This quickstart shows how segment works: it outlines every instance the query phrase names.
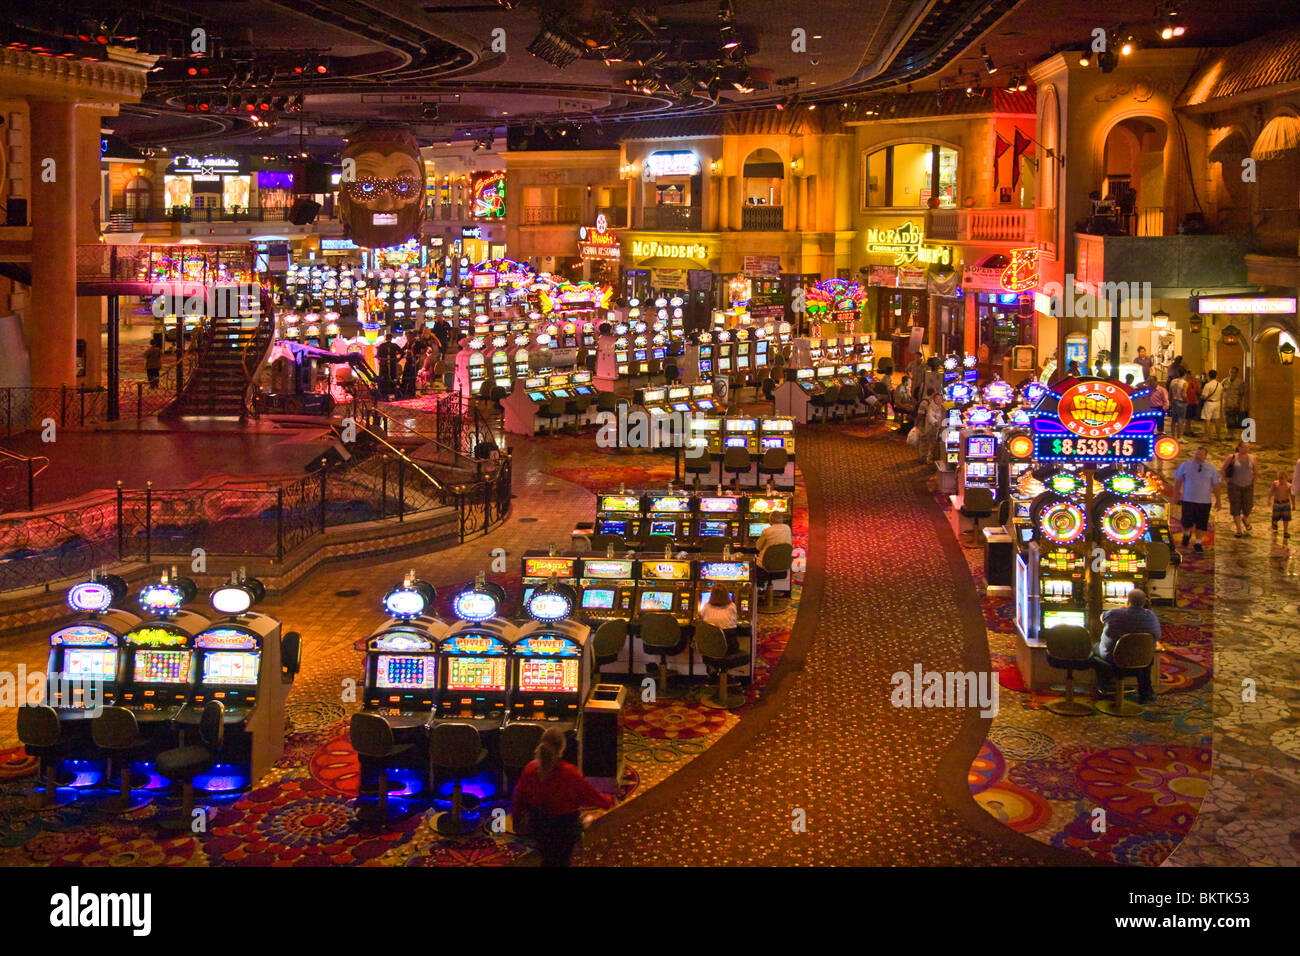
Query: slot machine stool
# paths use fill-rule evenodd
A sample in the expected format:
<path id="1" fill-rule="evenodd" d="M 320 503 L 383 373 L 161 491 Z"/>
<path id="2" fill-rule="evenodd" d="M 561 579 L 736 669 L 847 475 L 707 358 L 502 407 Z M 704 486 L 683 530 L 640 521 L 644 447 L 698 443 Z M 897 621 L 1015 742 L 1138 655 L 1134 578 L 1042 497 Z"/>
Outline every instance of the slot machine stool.
<path id="1" fill-rule="evenodd" d="M 1155 638 L 1151 633 L 1136 632 L 1120 636 L 1116 643 L 1112 655 L 1112 663 L 1094 656 L 1092 661 L 1100 674 L 1107 673 L 1115 680 L 1115 691 L 1113 699 L 1099 701 L 1096 706 L 1098 711 L 1114 717 L 1133 717 L 1142 714 L 1142 707 L 1124 699 L 1124 682 L 1127 677 L 1138 678 L 1143 671 L 1149 671 L 1153 662 L 1155 651 Z"/>
<path id="2" fill-rule="evenodd" d="M 760 584 L 765 590 L 760 613 L 773 613 L 775 609 L 775 583 L 791 574 L 793 560 L 793 546 L 785 544 L 776 544 L 767 548 L 761 562 L 756 562 L 755 567 Z"/>
<path id="3" fill-rule="evenodd" d="M 221 701 L 213 699 L 206 702 L 201 715 L 198 730 L 201 743 L 166 750 L 158 755 L 156 765 L 159 774 L 173 783 L 179 781 L 182 785 L 182 808 L 179 816 L 163 820 L 161 824 L 166 830 L 187 831 L 191 828 L 194 805 L 194 781 L 196 777 L 212 769 L 224 745 L 224 727 L 225 709 Z"/>
<path id="4" fill-rule="evenodd" d="M 102 812 L 114 815 L 125 814 L 146 805 L 148 800 L 132 801 L 131 790 L 144 788 L 150 782 L 146 776 L 132 773 L 128 759 L 131 753 L 141 751 L 147 747 L 147 741 L 140 736 L 138 723 L 134 713 L 126 708 L 110 706 L 104 708 L 100 716 L 91 721 L 92 739 L 97 749 L 102 752 L 106 760 L 104 780 L 105 785 L 112 775 L 115 760 L 119 762 L 119 794 L 116 800 L 105 802 L 100 808 Z"/>
<path id="5" fill-rule="evenodd" d="M 448 722 L 435 725 L 430 732 L 429 743 L 430 760 L 434 770 L 451 775 L 454 780 L 451 810 L 437 814 L 432 822 L 438 833 L 445 836 L 463 836 L 475 830 L 479 824 L 477 817 L 466 818 L 467 800 L 463 791 L 463 779 L 475 774 L 487 759 L 487 751 L 483 748 L 479 732 L 474 726 L 464 723 Z M 467 798 L 473 801 L 473 810 L 479 802 L 474 798 Z"/>
<path id="6" fill-rule="evenodd" d="M 738 490 L 740 477 L 749 473 L 753 465 L 748 449 L 744 447 L 728 447 L 724 453 L 723 462 L 723 469 L 725 473 L 732 475 L 732 484 L 733 490 Z"/>
<path id="7" fill-rule="evenodd" d="M 1042 636 L 1046 644 L 1046 660 L 1049 666 L 1066 671 L 1065 697 L 1052 700 L 1045 705 L 1048 710 L 1060 716 L 1086 716 L 1094 713 L 1091 703 L 1075 699 L 1074 671 L 1092 668 L 1092 640 L 1085 628 L 1072 626 L 1054 626 L 1043 631 Z"/>
<path id="8" fill-rule="evenodd" d="M 17 734 L 28 755 L 37 758 L 39 762 L 39 777 L 45 781 L 41 792 L 33 797 L 33 809 L 40 811 L 57 809 L 74 802 L 75 796 L 61 797 L 58 793 L 58 759 L 66 755 L 69 749 L 68 743 L 63 739 L 62 730 L 57 711 L 47 705 L 21 706 L 17 713 Z"/>
<path id="9" fill-rule="evenodd" d="M 659 657 L 656 699 L 676 699 L 683 696 L 683 692 L 675 688 L 669 689 L 669 671 L 667 659 L 682 652 L 688 644 L 687 636 L 677 619 L 671 614 L 659 610 L 642 614 L 640 625 L 640 635 L 646 655 Z"/>
<path id="10" fill-rule="evenodd" d="M 385 761 L 410 749 L 410 744 L 395 744 L 392 728 L 384 718 L 377 714 L 362 712 L 352 715 L 349 728 L 351 745 L 360 758 L 377 761 L 376 804 L 367 805 L 359 785 L 357 801 L 357 819 L 362 822 L 383 824 L 389 822 L 388 797 L 390 789 Z"/>
<path id="11" fill-rule="evenodd" d="M 685 474 L 694 476 L 694 483 L 697 489 L 701 482 L 701 478 L 711 475 L 714 464 L 706 449 L 701 449 L 699 454 L 694 456 L 687 454 L 683 455 Z"/>
<path id="12" fill-rule="evenodd" d="M 599 671 L 602 666 L 616 662 L 628 640 L 628 621 L 621 619 L 613 619 L 603 622 L 597 629 L 592 639 L 593 660 L 597 680 L 605 680 Z"/>
<path id="13" fill-rule="evenodd" d="M 758 465 L 759 476 L 766 475 L 773 481 L 784 475 L 789 463 L 789 456 L 785 448 L 770 448 L 765 451 Z"/>
<path id="14" fill-rule="evenodd" d="M 744 694 L 728 692 L 728 673 L 731 669 L 748 665 L 750 660 L 749 652 L 743 649 L 730 653 L 725 634 L 714 625 L 701 622 L 696 624 L 694 637 L 695 645 L 707 667 L 717 672 L 718 684 L 714 691 L 703 696 L 700 701 L 701 706 L 713 709 L 733 709 L 747 702 Z"/>

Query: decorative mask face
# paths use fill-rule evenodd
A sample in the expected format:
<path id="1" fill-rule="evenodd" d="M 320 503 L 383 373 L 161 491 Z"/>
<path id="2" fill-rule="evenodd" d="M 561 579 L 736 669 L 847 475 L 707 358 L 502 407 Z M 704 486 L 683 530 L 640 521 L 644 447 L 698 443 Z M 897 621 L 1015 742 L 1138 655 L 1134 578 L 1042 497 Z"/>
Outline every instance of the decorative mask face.
<path id="1" fill-rule="evenodd" d="M 339 192 L 340 215 L 356 245 L 368 248 L 382 248 L 401 245 L 419 232 L 424 212 L 424 173 L 416 141 L 410 132 L 400 127 L 363 127 L 350 134 L 341 158 L 355 161 L 355 176 L 349 181 L 341 181 Z"/>

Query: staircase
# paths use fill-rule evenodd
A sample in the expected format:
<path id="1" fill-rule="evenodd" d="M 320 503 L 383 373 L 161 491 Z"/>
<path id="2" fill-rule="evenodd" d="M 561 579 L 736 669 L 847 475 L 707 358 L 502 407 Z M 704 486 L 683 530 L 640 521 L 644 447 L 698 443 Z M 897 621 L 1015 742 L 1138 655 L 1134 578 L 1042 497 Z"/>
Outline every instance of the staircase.
<path id="1" fill-rule="evenodd" d="M 162 417 L 185 418 L 205 417 L 245 419 L 252 414 L 252 377 L 268 353 L 274 335 L 274 320 L 265 304 L 259 316 L 214 317 L 209 320 L 207 335 L 200 348 L 197 365 L 184 385 L 181 395 L 164 410 Z"/>

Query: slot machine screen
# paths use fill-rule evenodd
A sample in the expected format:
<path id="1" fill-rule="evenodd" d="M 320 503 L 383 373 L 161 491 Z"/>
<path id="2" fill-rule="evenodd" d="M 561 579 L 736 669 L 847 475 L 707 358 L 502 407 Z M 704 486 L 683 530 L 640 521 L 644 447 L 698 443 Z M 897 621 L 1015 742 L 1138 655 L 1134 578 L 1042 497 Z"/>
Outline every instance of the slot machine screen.
<path id="1" fill-rule="evenodd" d="M 598 534 L 603 535 L 614 535 L 622 537 L 626 534 L 627 525 L 627 521 L 623 520 L 603 520 L 599 523 L 598 530 Z"/>
<path id="2" fill-rule="evenodd" d="M 376 663 L 376 688 L 381 689 L 432 689 L 435 685 L 435 667 L 434 658 L 430 655 L 378 655 Z"/>
<path id="3" fill-rule="evenodd" d="M 1047 629 L 1057 626 L 1073 626 L 1082 627 L 1086 626 L 1086 612 L 1079 610 L 1068 610 L 1066 611 L 1046 611 L 1043 615 L 1043 628 Z"/>
<path id="4" fill-rule="evenodd" d="M 203 684 L 228 685 L 245 685 L 254 686 L 258 684 L 259 656 L 257 652 L 212 652 L 205 654 L 202 677 Z"/>
<path id="5" fill-rule="evenodd" d="M 719 537 L 726 535 L 727 525 L 727 521 L 711 520 L 705 520 L 700 522 L 699 534 L 703 537 Z"/>
<path id="6" fill-rule="evenodd" d="M 524 692 L 540 692 L 576 694 L 578 692 L 579 662 L 575 659 L 524 658 L 521 662 L 519 677 L 519 691 Z"/>
<path id="7" fill-rule="evenodd" d="M 191 652 L 187 650 L 141 650 L 136 652 L 133 672 L 135 681 L 141 683 L 181 684 L 188 680 Z"/>
<path id="8" fill-rule="evenodd" d="M 557 389 L 552 393 L 554 397 L 566 399 L 571 396 L 567 389 Z"/>
<path id="9" fill-rule="evenodd" d="M 698 607 L 701 611 L 710 601 L 711 597 L 711 588 L 708 592 L 701 594 Z M 728 591 L 728 600 L 734 603 L 735 597 L 734 592 Z"/>
<path id="10" fill-rule="evenodd" d="M 1032 542 L 1034 537 L 1034 532 L 1032 527 L 1022 527 L 1020 530 L 1021 540 L 1023 544 L 1028 544 Z"/>
<path id="11" fill-rule="evenodd" d="M 755 537 L 761 535 L 765 529 L 770 526 L 768 522 L 749 522 L 748 527 L 748 534 Z"/>
<path id="12" fill-rule="evenodd" d="M 995 440 L 993 436 L 972 436 L 967 439 L 967 458 L 992 458 L 995 454 Z"/>
<path id="13" fill-rule="evenodd" d="M 506 687 L 506 661 L 504 657 L 494 658 L 472 657 L 449 657 L 448 662 L 448 672 L 446 689 L 453 691 L 504 691 Z"/>
<path id="14" fill-rule="evenodd" d="M 707 375 L 712 374 L 713 366 L 712 360 L 705 360 L 703 359 L 699 361 L 700 374 Z"/>
<path id="15" fill-rule="evenodd" d="M 673 521 L 652 521 L 650 532 L 652 536 L 673 536 L 676 532 L 676 523 Z"/>
<path id="16" fill-rule="evenodd" d="M 671 611 L 673 607 L 673 592 L 653 591 L 642 592 L 640 603 L 640 610 L 647 611 Z"/>
<path id="17" fill-rule="evenodd" d="M 62 676 L 70 681 L 102 681 L 116 679 L 116 650 L 107 648 L 77 649 L 68 648 L 64 651 Z"/>
<path id="18" fill-rule="evenodd" d="M 718 363 L 718 367 L 720 371 L 729 371 L 731 368 L 731 360 L 728 358 L 721 358 Z"/>
<path id="19" fill-rule="evenodd" d="M 994 476 L 994 468 L 993 463 L 989 462 L 974 461 L 967 464 L 966 472 L 969 477 L 984 478 L 989 478 Z"/>
<path id="20" fill-rule="evenodd" d="M 725 438 L 725 447 L 739 447 L 743 448 L 747 446 L 747 439 L 742 436 L 733 436 Z"/>
<path id="21" fill-rule="evenodd" d="M 765 437 L 761 439 L 762 443 L 762 448 L 765 450 L 777 448 L 784 448 L 784 439 L 780 437 Z"/>
<path id="22" fill-rule="evenodd" d="M 581 606 L 587 609 L 613 609 L 614 591 L 610 589 L 588 589 L 583 592 Z"/>
<path id="23" fill-rule="evenodd" d="M 739 499 L 734 497 L 706 497 L 699 499 L 700 511 L 706 513 L 735 513 L 738 509 Z"/>
<path id="24" fill-rule="evenodd" d="M 674 411 L 681 412 L 686 412 L 690 411 L 691 407 L 688 402 L 676 402 L 671 406 Z"/>
<path id="25" fill-rule="evenodd" d="M 1104 581 L 1104 596 L 1107 601 L 1126 601 L 1128 594 L 1133 588 L 1133 581 Z"/>
<path id="26" fill-rule="evenodd" d="M 528 392 L 528 397 L 535 402 L 542 402 L 546 401 L 546 393 L 535 391 Z"/>

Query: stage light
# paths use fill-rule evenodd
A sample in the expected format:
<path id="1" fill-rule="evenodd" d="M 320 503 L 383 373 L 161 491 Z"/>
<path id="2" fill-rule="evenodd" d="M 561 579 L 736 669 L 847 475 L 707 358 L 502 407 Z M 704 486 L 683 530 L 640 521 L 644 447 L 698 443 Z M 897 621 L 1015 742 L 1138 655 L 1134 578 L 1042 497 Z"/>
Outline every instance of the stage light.
<path id="1" fill-rule="evenodd" d="M 981 44 L 980 52 L 986 71 L 991 75 L 997 72 L 997 67 L 990 55 L 989 55 L 985 46 Z"/>

